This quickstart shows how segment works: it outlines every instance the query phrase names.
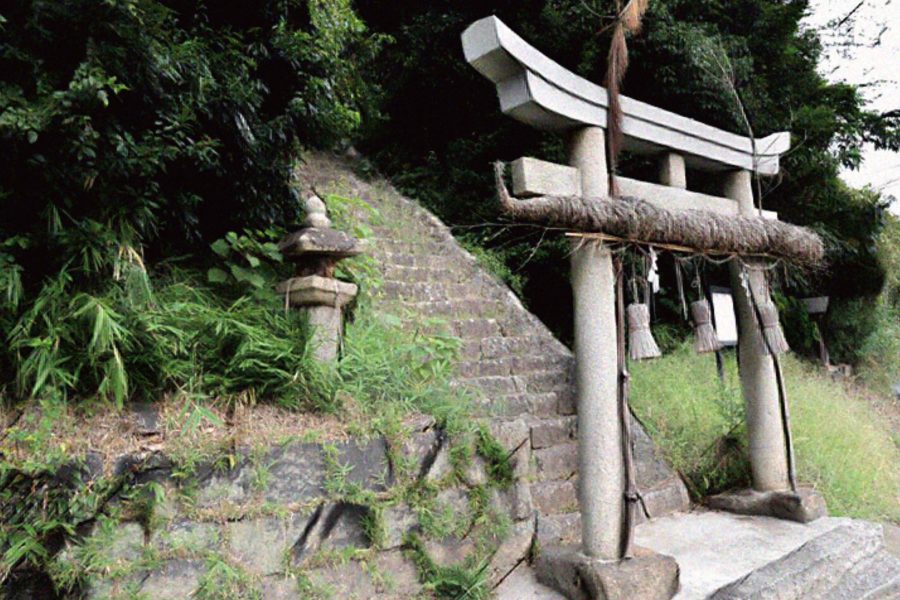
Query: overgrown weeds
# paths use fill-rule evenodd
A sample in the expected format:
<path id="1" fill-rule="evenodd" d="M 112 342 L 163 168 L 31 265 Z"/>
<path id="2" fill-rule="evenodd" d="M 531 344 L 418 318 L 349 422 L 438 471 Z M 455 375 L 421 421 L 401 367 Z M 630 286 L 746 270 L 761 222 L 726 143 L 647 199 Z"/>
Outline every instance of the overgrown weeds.
<path id="1" fill-rule="evenodd" d="M 879 422 L 864 400 L 855 395 L 851 387 L 833 381 L 824 373 L 788 355 L 783 361 L 788 396 L 790 401 L 798 474 L 801 484 L 816 486 L 824 495 L 832 514 L 877 519 L 900 520 L 896 499 L 900 494 L 900 452 L 892 441 L 888 430 Z M 726 354 L 726 384 L 718 382 L 714 357 L 694 354 L 687 343 L 658 360 L 632 364 L 632 401 L 635 411 L 673 466 L 684 475 L 694 496 L 700 497 L 729 488 L 746 486 L 749 481 L 743 406 L 734 354 Z"/>
<path id="2" fill-rule="evenodd" d="M 199 274 L 174 268 L 158 278 L 153 292 L 146 276 L 140 297 L 126 284 L 115 282 L 98 294 L 79 293 L 70 298 L 67 279 L 61 274 L 9 333 L 10 347 L 19 357 L 15 379 L 18 397 L 98 397 L 115 401 L 120 408 L 130 398 L 154 400 L 164 393 L 173 391 L 210 396 L 232 396 L 246 392 L 292 407 L 327 408 L 329 387 L 323 374 L 307 356 L 305 322 L 295 311 L 284 312 L 277 299 L 248 295 L 224 297 L 203 283 Z"/>
<path id="3" fill-rule="evenodd" d="M 441 598 L 452 598 L 458 600 L 482 600 L 489 597 L 490 591 L 487 576 L 487 569 L 489 562 L 486 558 L 479 561 L 464 561 L 462 565 L 442 566 L 436 563 L 429 555 L 421 538 L 415 534 L 410 534 L 405 541 L 405 553 L 415 564 L 425 588 Z"/>

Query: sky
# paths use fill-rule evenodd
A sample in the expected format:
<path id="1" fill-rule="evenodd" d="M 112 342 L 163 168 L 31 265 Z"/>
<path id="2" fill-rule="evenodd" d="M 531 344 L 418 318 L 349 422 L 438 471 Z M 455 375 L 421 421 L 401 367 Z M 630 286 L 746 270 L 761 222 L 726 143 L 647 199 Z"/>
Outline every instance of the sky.
<path id="1" fill-rule="evenodd" d="M 900 108 L 900 0 L 810 0 L 810 13 L 803 24 L 819 30 L 825 49 L 821 72 L 830 81 L 843 81 L 864 86 L 863 91 L 870 108 L 881 112 Z M 847 170 L 841 174 L 847 182 L 856 187 L 870 186 L 888 195 L 900 198 L 900 153 L 880 151 L 869 148 L 865 150 L 863 166 L 857 171 Z M 895 200 L 890 210 L 900 216 L 900 200 Z M 848 48 L 847 41 L 853 37 L 863 45 Z M 835 28 L 836 22 L 849 15 L 841 27 Z"/>

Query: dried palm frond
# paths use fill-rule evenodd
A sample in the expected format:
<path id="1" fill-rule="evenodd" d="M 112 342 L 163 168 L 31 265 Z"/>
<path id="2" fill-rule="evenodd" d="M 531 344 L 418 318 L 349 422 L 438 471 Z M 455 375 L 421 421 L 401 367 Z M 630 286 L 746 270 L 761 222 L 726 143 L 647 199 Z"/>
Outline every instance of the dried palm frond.
<path id="1" fill-rule="evenodd" d="M 648 8 L 649 0 L 630 0 L 623 10 L 620 12 L 619 19 L 628 33 L 634 34 L 640 31 L 642 24 L 642 19 Z"/>
<path id="2" fill-rule="evenodd" d="M 620 90 L 629 62 L 626 33 L 635 34 L 640 31 L 642 19 L 648 8 L 649 0 L 630 0 L 623 8 L 620 0 L 616 0 L 617 15 L 609 50 L 606 75 L 604 82 L 608 96 L 607 141 L 607 158 L 608 162 L 610 195 L 618 196 L 618 188 L 615 177 L 618 157 L 623 143 L 622 121 L 623 117 L 620 101 Z"/>
<path id="3" fill-rule="evenodd" d="M 628 53 L 624 26 L 620 21 L 614 29 L 609 51 L 607 72 L 604 83 L 608 94 L 607 139 L 607 151 L 610 195 L 617 196 L 619 192 L 615 177 L 618 156 L 621 150 L 623 140 L 622 123 L 623 115 L 620 103 L 619 90 L 628 66 Z"/>

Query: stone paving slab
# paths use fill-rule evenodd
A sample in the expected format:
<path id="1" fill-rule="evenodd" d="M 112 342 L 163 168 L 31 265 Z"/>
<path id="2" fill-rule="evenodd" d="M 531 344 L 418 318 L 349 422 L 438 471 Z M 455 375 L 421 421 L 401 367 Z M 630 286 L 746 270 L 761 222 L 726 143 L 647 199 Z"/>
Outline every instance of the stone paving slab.
<path id="1" fill-rule="evenodd" d="M 636 544 L 675 557 L 681 569 L 681 591 L 674 597 L 678 600 L 697 600 L 706 598 L 720 588 L 786 555 L 813 539 L 851 521 L 845 518 L 824 518 L 805 524 L 765 517 L 752 517 L 712 511 L 696 511 L 688 513 L 677 513 L 639 525 L 636 529 Z"/>
<path id="2" fill-rule="evenodd" d="M 499 600 L 567 600 L 564 596 L 552 589 L 539 583 L 533 570 L 528 564 L 523 563 L 518 567 L 494 590 L 494 599 Z"/>
<path id="3" fill-rule="evenodd" d="M 884 529 L 885 545 L 886 550 L 895 556 L 900 557 L 900 528 L 896 525 L 888 523 L 883 524 Z"/>

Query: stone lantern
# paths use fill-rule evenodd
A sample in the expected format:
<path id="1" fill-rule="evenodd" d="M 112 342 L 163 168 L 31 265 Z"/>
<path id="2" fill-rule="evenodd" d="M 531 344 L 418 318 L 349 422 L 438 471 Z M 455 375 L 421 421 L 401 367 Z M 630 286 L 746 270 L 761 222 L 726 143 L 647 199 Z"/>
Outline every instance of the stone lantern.
<path id="1" fill-rule="evenodd" d="M 365 243 L 343 232 L 332 228 L 323 200 L 314 195 L 306 200 L 305 207 L 307 215 L 302 228 L 288 235 L 280 242 L 279 247 L 286 258 L 295 264 L 295 276 L 279 284 L 276 289 L 280 293 L 285 295 L 290 306 L 298 308 L 306 314 L 311 328 L 311 342 L 314 357 L 321 362 L 333 362 L 338 356 L 343 323 L 342 318 L 343 307 L 358 294 L 358 285 L 338 280 L 334 276 L 336 264 L 342 259 L 358 255 L 365 250 Z"/>

